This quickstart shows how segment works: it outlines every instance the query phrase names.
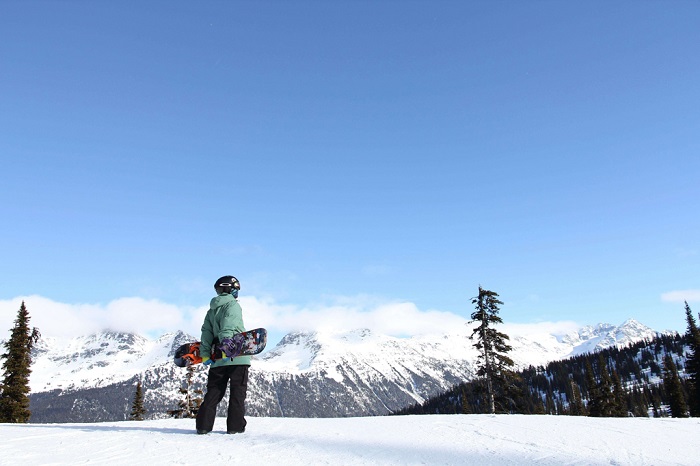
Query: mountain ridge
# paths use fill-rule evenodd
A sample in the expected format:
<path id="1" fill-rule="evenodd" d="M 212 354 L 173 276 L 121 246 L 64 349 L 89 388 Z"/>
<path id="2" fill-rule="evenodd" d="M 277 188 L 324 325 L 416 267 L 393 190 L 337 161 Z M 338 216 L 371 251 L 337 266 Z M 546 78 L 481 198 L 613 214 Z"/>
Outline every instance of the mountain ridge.
<path id="1" fill-rule="evenodd" d="M 375 333 L 368 329 L 358 329 L 346 332 L 292 332 L 284 336 L 276 346 L 254 359 L 250 374 L 247 405 L 248 413 L 255 416 L 333 417 L 384 414 L 428 398 L 472 377 L 477 354 L 469 337 L 471 330 L 466 325 L 441 335 L 425 335 L 401 338 Z M 124 419 L 137 380 L 141 381 L 145 389 L 147 410 L 155 416 L 175 407 L 181 396 L 178 391 L 187 371 L 172 364 L 173 353 L 180 344 L 197 339 L 181 331 L 169 333 L 152 340 L 130 333 L 106 331 L 68 340 L 44 338 L 34 348 L 34 362 L 30 379 L 33 419 L 39 422 L 66 422 L 56 419 L 61 415 L 73 419 L 75 405 L 81 407 L 78 419 L 86 422 Z M 521 335 L 511 338 L 513 349 L 511 355 L 519 367 L 536 366 L 577 354 L 615 345 L 621 346 L 657 335 L 653 330 L 631 319 L 618 326 L 603 324 L 585 327 L 565 335 L 543 334 Z M 203 388 L 206 382 L 206 369 L 198 365 L 194 375 L 194 388 Z M 48 419 L 41 413 L 53 409 L 52 418 Z"/>

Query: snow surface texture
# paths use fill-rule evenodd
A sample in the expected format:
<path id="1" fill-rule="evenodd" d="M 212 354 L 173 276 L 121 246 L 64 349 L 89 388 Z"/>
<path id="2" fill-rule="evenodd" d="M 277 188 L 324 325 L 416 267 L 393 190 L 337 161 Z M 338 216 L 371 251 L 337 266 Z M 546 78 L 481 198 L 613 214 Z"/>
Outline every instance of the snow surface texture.
<path id="1" fill-rule="evenodd" d="M 225 419 L 218 419 L 213 432 L 205 437 L 194 434 L 194 420 L 167 420 L 86 424 L 0 424 L 3 441 L 0 445 L 0 463 L 4 465 L 73 465 L 78 464 L 141 465 L 244 464 L 266 465 L 270 464 L 301 465 L 317 464 L 358 465 L 378 464 L 385 465 L 428 464 L 467 465 L 556 465 L 569 464 L 594 465 L 700 465 L 700 419 L 596 418 L 561 416 L 479 415 L 434 415 L 331 419 L 269 418 L 249 418 L 246 434 L 225 435 Z"/>

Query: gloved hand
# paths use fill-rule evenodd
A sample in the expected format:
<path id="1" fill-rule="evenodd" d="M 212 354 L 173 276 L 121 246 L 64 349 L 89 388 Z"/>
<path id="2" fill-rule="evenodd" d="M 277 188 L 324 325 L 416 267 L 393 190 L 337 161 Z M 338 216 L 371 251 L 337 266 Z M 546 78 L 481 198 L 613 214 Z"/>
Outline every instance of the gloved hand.
<path id="1" fill-rule="evenodd" d="M 230 338 L 226 338 L 222 340 L 218 347 L 222 354 L 222 358 L 230 357 L 231 358 L 238 356 L 242 351 L 243 344 L 245 340 L 243 336 L 238 334 Z"/>
<path id="2" fill-rule="evenodd" d="M 206 366 L 208 366 L 212 364 L 214 362 L 209 358 L 211 357 L 202 357 L 202 364 Z"/>

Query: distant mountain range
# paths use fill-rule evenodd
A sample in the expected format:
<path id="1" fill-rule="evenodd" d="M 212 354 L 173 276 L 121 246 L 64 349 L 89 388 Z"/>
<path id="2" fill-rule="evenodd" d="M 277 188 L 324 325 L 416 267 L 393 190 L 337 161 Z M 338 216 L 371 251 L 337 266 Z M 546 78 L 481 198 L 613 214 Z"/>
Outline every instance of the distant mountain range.
<path id="1" fill-rule="evenodd" d="M 469 337 L 471 330 L 465 327 L 440 335 L 399 338 L 374 333 L 366 329 L 341 333 L 319 332 L 289 333 L 275 347 L 253 361 L 248 391 L 247 410 L 251 416 L 330 417 L 385 414 L 436 395 L 458 383 L 472 378 L 477 354 Z M 44 338 L 36 345 L 30 382 L 32 422 L 90 422 L 127 419 L 137 380 L 141 380 L 145 391 L 145 405 L 151 417 L 165 417 L 166 410 L 175 408 L 182 396 L 178 390 L 185 380 L 186 370 L 173 365 L 172 357 L 177 346 L 197 338 L 182 332 L 166 334 L 154 341 L 129 333 L 104 332 L 68 340 Z M 613 346 L 624 346 L 640 340 L 654 338 L 658 333 L 632 319 L 618 326 L 603 324 L 585 327 L 566 335 L 537 334 L 513 337 L 511 356 L 520 367 L 543 365 L 548 362 Z M 199 367 L 195 375 L 195 388 L 202 388 L 206 380 L 206 368 Z M 220 414 L 225 413 L 225 404 L 221 403 Z"/>

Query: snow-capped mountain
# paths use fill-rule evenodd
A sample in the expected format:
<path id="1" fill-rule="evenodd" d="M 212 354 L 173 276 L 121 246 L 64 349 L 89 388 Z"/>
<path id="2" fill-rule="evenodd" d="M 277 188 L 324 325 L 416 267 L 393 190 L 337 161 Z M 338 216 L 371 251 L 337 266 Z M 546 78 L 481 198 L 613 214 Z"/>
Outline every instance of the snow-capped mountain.
<path id="1" fill-rule="evenodd" d="M 581 354 L 611 347 L 623 347 L 636 342 L 642 339 L 651 339 L 655 337 L 657 332 L 630 318 L 618 327 L 608 324 L 599 324 L 595 326 L 587 326 L 577 331 L 564 336 L 562 342 L 575 348 L 573 355 Z"/>
<path id="2" fill-rule="evenodd" d="M 464 335 L 446 335 L 438 337 L 404 339 L 375 334 L 365 328 L 345 333 L 295 333 L 285 336 L 277 346 L 255 363 L 255 372 L 264 376 L 253 378 L 254 383 L 268 384 L 271 379 L 278 402 L 274 414 L 288 416 L 345 416 L 361 414 L 383 414 L 402 406 L 420 401 L 461 381 L 472 377 L 475 352 L 465 344 Z"/>
<path id="3" fill-rule="evenodd" d="M 466 326 L 441 335 L 400 338 L 377 334 L 365 329 L 339 333 L 327 332 L 289 333 L 270 351 L 254 358 L 250 374 L 247 407 L 249 415 L 309 417 L 329 417 L 384 414 L 441 393 L 458 383 L 472 378 L 477 354 L 469 337 L 471 329 Z M 146 408 L 150 413 L 163 413 L 175 407 L 182 395 L 178 391 L 185 379 L 186 370 L 171 363 L 176 347 L 195 338 L 182 332 L 167 334 L 154 341 L 129 333 L 104 332 L 71 340 L 43 339 L 36 345 L 30 381 L 33 422 L 97 421 L 124 419 L 128 412 L 136 381 L 141 380 L 145 390 Z M 604 324 L 586 327 L 566 335 L 537 334 L 511 337 L 512 356 L 518 366 L 537 365 L 614 345 L 621 346 L 655 336 L 656 332 L 632 319 L 619 326 Z M 206 369 L 196 365 L 195 387 L 201 388 L 206 382 Z"/>
<path id="4" fill-rule="evenodd" d="M 181 332 L 163 335 L 153 342 L 141 336 L 129 333 L 106 331 L 98 334 L 70 339 L 43 338 L 37 343 L 32 367 L 31 388 L 33 392 L 42 392 L 56 389 L 67 390 L 102 387 L 127 380 L 138 374 L 168 361 L 176 348 L 185 342 L 194 338 Z"/>
<path id="5" fill-rule="evenodd" d="M 572 332 L 561 335 L 538 333 L 512 337 L 511 342 L 513 348 L 512 357 L 520 367 L 531 365 L 535 366 L 544 365 L 551 361 L 559 360 L 612 347 L 622 348 L 638 341 L 652 339 L 659 333 L 633 319 L 629 319 L 619 326 L 603 323 L 592 326 L 586 326 Z"/>

